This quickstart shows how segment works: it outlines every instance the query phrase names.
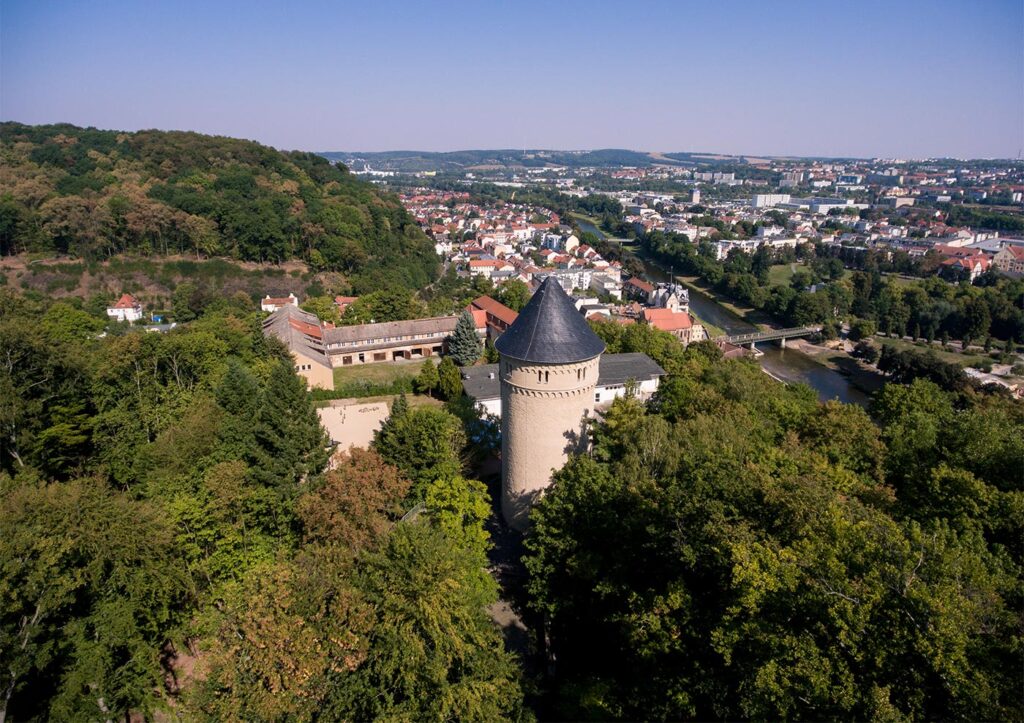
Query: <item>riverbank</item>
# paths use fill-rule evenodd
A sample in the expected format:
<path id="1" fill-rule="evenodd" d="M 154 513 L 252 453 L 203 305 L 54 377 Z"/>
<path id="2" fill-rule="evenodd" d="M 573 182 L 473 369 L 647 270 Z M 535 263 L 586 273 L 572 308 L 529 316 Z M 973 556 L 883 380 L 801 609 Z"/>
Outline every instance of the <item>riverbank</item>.
<path id="1" fill-rule="evenodd" d="M 739 319 L 762 330 L 766 330 L 780 326 L 771 316 L 761 310 L 741 305 L 716 291 L 712 286 L 699 277 L 674 275 L 675 280 L 689 289 L 698 291 L 729 311 Z"/>
<path id="2" fill-rule="evenodd" d="M 811 386 L 822 401 L 836 399 L 866 407 L 870 400 L 870 395 L 884 384 L 884 378 L 842 352 L 799 339 L 787 341 L 787 348 L 783 349 L 775 342 L 761 344 L 759 348 L 763 353 L 758 362 L 762 369 L 775 379 L 788 383 L 802 383 Z M 779 326 L 763 312 L 736 304 L 732 300 L 726 299 L 699 278 L 674 275 L 675 281 L 684 285 L 689 291 L 691 313 L 708 325 L 709 333 L 713 336 L 720 332 L 725 335 L 741 334 Z M 669 273 L 640 248 L 636 254 L 644 265 L 646 278 L 654 282 L 669 281 Z"/>
<path id="3" fill-rule="evenodd" d="M 787 346 L 794 348 L 816 363 L 843 375 L 849 382 L 853 386 L 866 394 L 870 395 L 882 388 L 886 382 L 886 378 L 873 367 L 867 365 L 849 355 L 846 351 L 812 343 L 804 339 L 787 340 Z"/>

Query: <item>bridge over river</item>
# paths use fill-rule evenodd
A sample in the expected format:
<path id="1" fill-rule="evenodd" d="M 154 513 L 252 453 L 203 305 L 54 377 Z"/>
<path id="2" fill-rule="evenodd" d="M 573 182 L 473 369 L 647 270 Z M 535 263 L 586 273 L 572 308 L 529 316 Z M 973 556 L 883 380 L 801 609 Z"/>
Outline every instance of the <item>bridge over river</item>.
<path id="1" fill-rule="evenodd" d="M 777 340 L 781 341 L 781 345 L 784 349 L 786 339 L 808 336 L 820 332 L 823 328 L 819 326 L 809 326 L 751 332 L 729 335 L 717 338 L 735 345 L 749 344 L 752 348 L 756 343 Z"/>

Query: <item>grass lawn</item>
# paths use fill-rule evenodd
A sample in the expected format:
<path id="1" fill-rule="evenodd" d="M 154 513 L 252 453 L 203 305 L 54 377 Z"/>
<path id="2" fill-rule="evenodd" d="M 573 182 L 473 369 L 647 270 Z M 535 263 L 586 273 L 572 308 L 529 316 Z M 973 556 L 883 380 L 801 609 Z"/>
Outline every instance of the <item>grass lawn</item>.
<path id="1" fill-rule="evenodd" d="M 788 286 L 794 273 L 794 267 L 801 268 L 796 264 L 781 264 L 772 266 L 769 272 L 769 284 L 773 286 L 778 285 Z"/>
<path id="2" fill-rule="evenodd" d="M 883 337 L 875 337 L 875 342 L 880 345 L 892 345 L 900 351 L 911 350 L 924 353 L 930 349 L 944 362 L 957 364 L 961 366 L 974 366 L 985 361 L 993 361 L 989 358 L 975 353 L 965 354 L 955 351 L 948 351 L 943 349 L 937 344 L 930 347 L 926 344 L 919 346 L 906 340 Z"/>
<path id="3" fill-rule="evenodd" d="M 885 281 L 893 281 L 900 286 L 911 286 L 923 279 L 909 277 L 893 273 L 883 273 L 882 276 Z"/>
<path id="4" fill-rule="evenodd" d="M 333 369 L 335 387 L 339 387 L 352 382 L 369 382 L 377 384 L 386 384 L 403 377 L 417 377 L 422 364 L 422 360 L 411 360 L 404 362 L 381 362 L 339 367 Z"/>

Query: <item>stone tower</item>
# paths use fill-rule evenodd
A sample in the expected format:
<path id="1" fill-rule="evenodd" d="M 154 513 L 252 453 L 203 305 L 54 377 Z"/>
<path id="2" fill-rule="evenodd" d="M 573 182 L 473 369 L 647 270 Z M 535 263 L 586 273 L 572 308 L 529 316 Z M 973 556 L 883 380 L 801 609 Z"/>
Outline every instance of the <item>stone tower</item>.
<path id="1" fill-rule="evenodd" d="M 501 357 L 499 367 L 502 410 L 502 510 L 507 524 L 522 531 L 526 526 L 530 507 L 550 483 L 551 474 L 563 466 L 570 453 L 585 450 L 588 441 L 584 422 L 594 403 L 594 391 L 598 379 L 599 359 L 606 346 L 591 329 L 555 278 L 548 277 L 495 345 Z"/>

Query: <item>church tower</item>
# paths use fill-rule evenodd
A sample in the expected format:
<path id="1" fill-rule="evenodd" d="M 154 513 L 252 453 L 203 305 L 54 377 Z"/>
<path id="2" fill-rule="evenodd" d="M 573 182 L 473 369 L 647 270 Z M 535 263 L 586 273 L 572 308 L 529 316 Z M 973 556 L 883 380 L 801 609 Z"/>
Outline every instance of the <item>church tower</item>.
<path id="1" fill-rule="evenodd" d="M 606 346 L 589 326 L 555 278 L 549 276 L 495 345 L 501 357 L 499 366 L 502 412 L 502 511 L 507 524 L 521 531 L 526 528 L 530 507 L 550 483 L 552 472 L 562 468 L 570 453 L 586 450 L 588 442 L 585 419 L 593 407 L 601 354 Z"/>

